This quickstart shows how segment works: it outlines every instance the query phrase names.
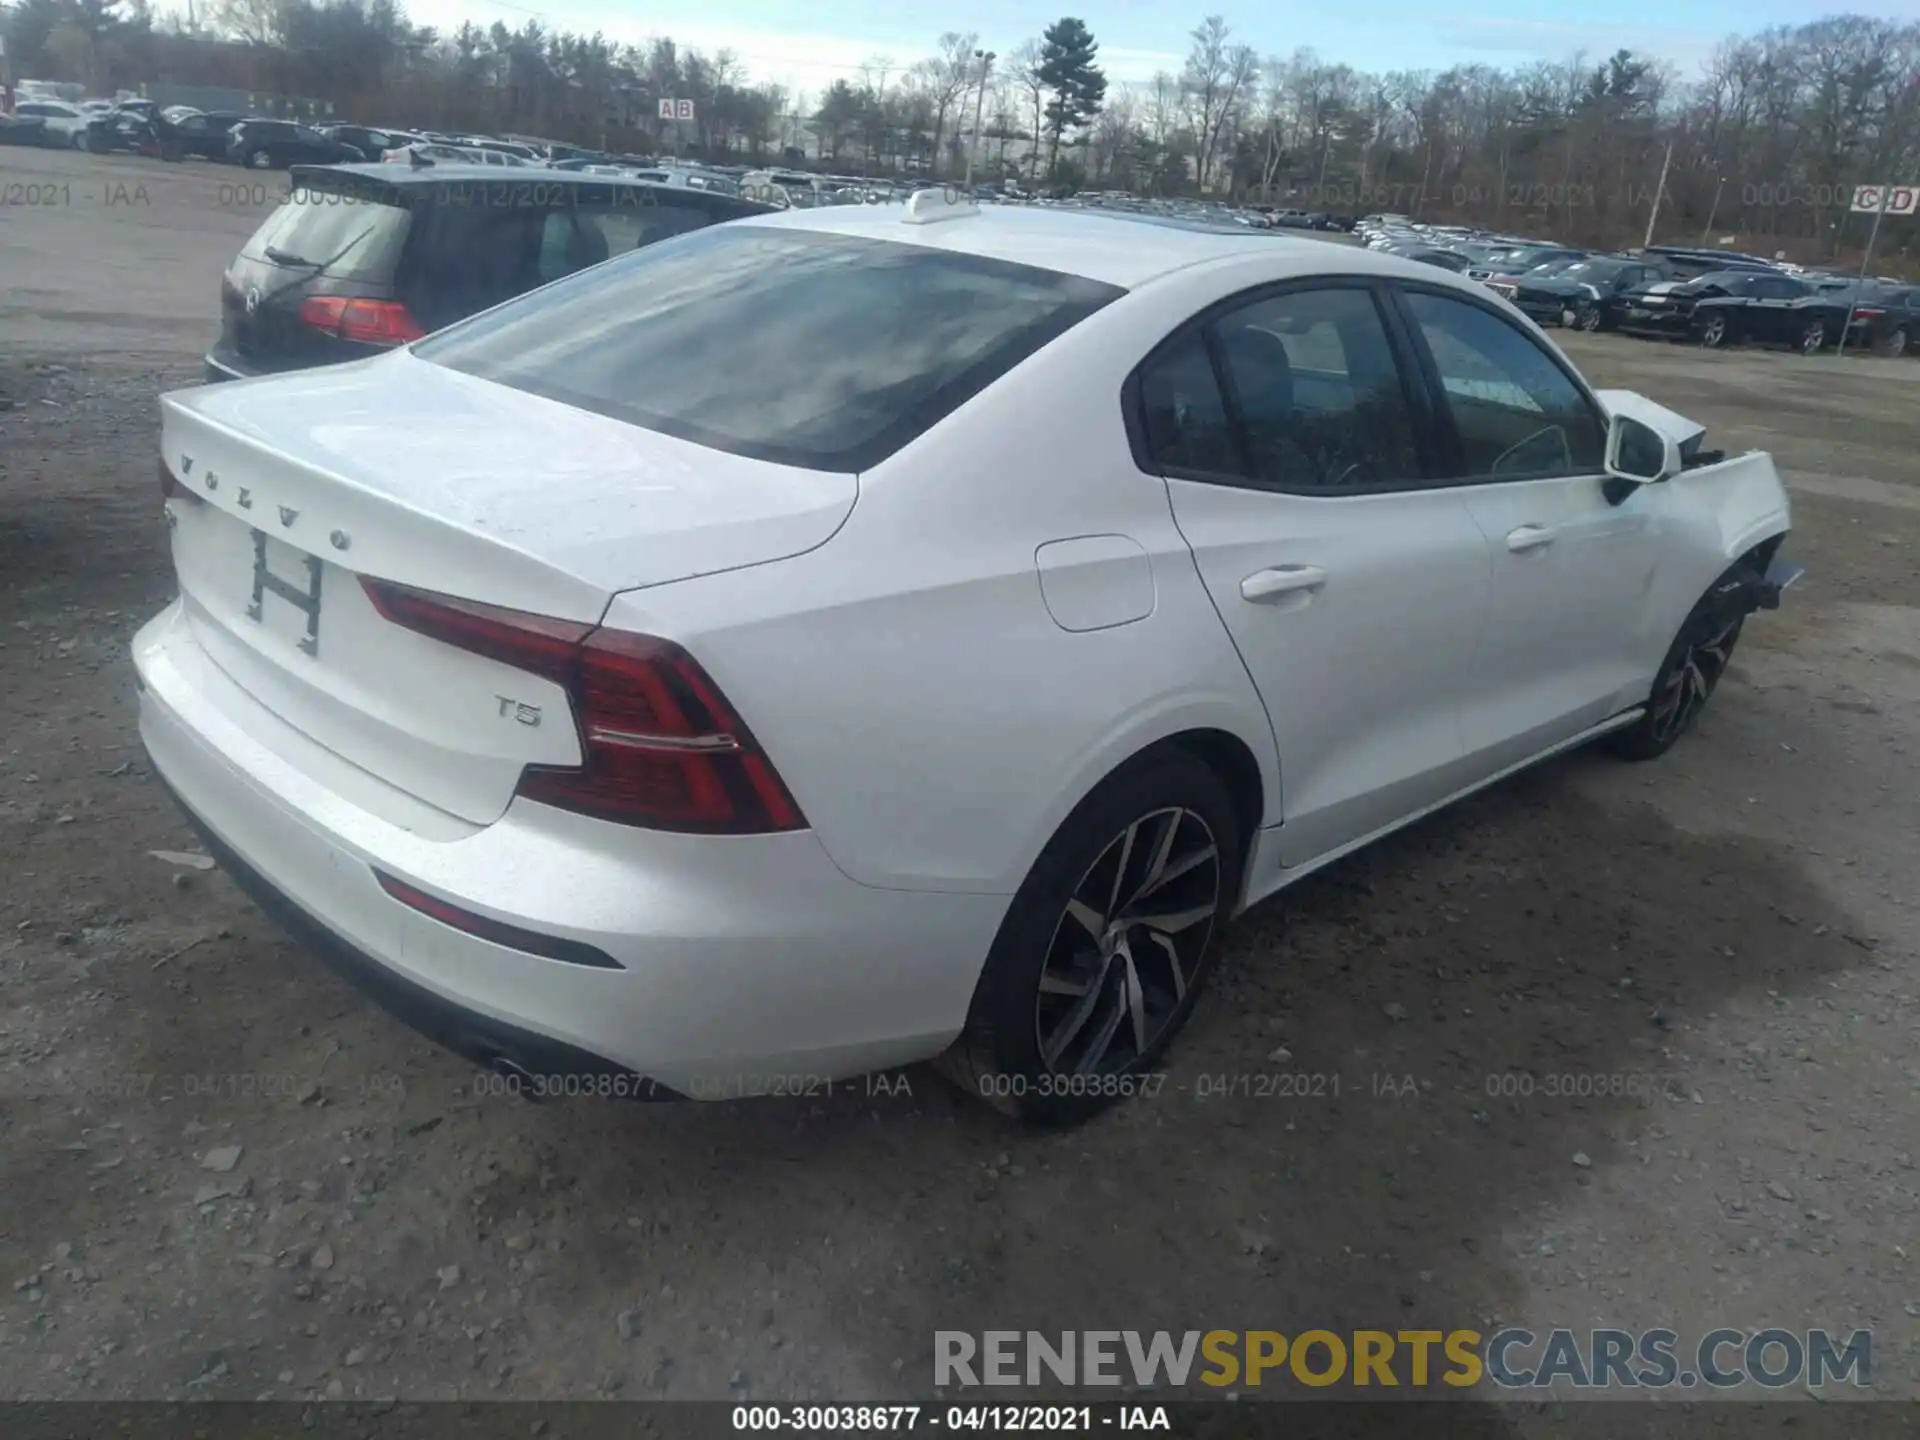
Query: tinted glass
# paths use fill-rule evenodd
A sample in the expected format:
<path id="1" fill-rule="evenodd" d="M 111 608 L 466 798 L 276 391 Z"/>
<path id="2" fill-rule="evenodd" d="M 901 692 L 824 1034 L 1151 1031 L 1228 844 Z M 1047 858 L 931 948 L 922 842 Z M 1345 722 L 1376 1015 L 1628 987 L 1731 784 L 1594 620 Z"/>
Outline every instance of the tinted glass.
<path id="1" fill-rule="evenodd" d="M 391 278 L 413 222 L 408 209 L 358 196 L 304 185 L 268 216 L 241 253 L 248 258 L 296 270 L 322 270 L 331 277 L 383 281 Z"/>
<path id="2" fill-rule="evenodd" d="M 1193 471 L 1243 478 L 1242 462 L 1228 422 L 1221 393 L 1201 333 L 1196 329 L 1155 355 L 1141 372 L 1142 413 L 1148 453 L 1154 465 L 1170 470 Z"/>
<path id="3" fill-rule="evenodd" d="M 1116 288 L 1059 273 L 905 244 L 743 225 L 711 227 L 640 250 L 425 341 L 415 353 L 451 368 L 717 448 L 817 470 L 859 470 L 874 464 L 1119 293 Z"/>
<path id="4" fill-rule="evenodd" d="M 1408 306 L 1431 352 L 1461 444 L 1466 477 L 1504 479 L 1597 472 L 1602 466 L 1605 431 L 1593 406 L 1551 356 L 1529 336 L 1503 318 L 1466 301 L 1425 293 L 1408 294 Z"/>
<path id="5" fill-rule="evenodd" d="M 543 284 L 643 246 L 706 226 L 715 219 L 710 211 L 690 205 L 660 204 L 643 207 L 584 205 L 548 213 L 543 223 L 535 282 Z"/>
<path id="6" fill-rule="evenodd" d="M 1215 326 L 1250 453 L 1256 480 L 1288 490 L 1343 490 L 1405 483 L 1419 475 L 1410 414 L 1399 372 L 1375 303 L 1364 288 L 1292 291 L 1227 314 Z"/>

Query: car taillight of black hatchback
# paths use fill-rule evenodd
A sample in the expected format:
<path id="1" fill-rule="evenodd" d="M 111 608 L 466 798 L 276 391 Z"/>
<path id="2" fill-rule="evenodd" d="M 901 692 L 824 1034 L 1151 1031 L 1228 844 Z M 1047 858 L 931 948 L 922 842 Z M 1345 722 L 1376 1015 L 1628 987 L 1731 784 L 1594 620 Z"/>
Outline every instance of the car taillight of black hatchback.
<path id="1" fill-rule="evenodd" d="M 804 817 L 767 756 L 706 671 L 680 646 L 656 637 L 549 618 L 360 577 L 373 606 L 385 619 L 446 644 L 552 680 L 566 688 L 585 759 L 578 767 L 527 766 L 515 792 L 521 797 L 608 821 L 652 829 L 708 834 L 761 834 L 805 829 Z"/>

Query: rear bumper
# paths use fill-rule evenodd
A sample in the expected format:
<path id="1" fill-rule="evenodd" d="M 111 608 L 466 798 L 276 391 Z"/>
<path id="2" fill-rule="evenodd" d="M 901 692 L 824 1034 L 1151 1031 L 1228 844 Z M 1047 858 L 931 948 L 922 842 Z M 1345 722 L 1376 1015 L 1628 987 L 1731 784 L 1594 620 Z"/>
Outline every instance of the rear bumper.
<path id="1" fill-rule="evenodd" d="M 249 378 L 257 373 L 226 346 L 217 346 L 203 357 L 206 383 L 217 383 L 231 380 Z"/>
<path id="2" fill-rule="evenodd" d="M 347 940 L 302 908 L 232 848 L 169 786 L 169 791 L 219 866 L 256 905 L 303 946 L 367 996 L 426 1037 L 481 1066 L 521 1080 L 530 1099 L 545 1093 L 565 1093 L 568 1080 L 606 1076 L 608 1092 L 643 1100 L 669 1100 L 686 1098 L 602 1057 L 483 1014 L 411 982 Z"/>
<path id="3" fill-rule="evenodd" d="M 380 1003 L 450 1048 L 486 1064 L 504 1058 L 532 1074 L 627 1076 L 611 1093 L 708 1098 L 783 1092 L 929 1057 L 958 1034 L 1008 897 L 891 891 L 858 885 L 839 872 L 813 833 L 721 838 L 648 833 L 518 801 L 494 824 L 403 828 L 325 782 L 341 763 L 259 705 L 212 664 L 177 601 L 135 636 L 141 736 L 155 768 L 243 889 Z M 430 896 L 499 923 L 595 947 L 621 968 L 593 968 L 530 954 L 450 927 L 391 897 L 375 879 L 375 868 Z"/>

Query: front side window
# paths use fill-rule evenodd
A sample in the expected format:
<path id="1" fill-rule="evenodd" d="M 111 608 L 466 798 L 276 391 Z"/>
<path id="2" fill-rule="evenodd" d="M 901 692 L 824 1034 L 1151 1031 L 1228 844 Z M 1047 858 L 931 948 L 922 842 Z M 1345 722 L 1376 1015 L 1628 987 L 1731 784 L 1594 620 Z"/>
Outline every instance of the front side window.
<path id="1" fill-rule="evenodd" d="M 1047 270 L 896 242 L 783 230 L 750 224 L 711 227 L 651 245 L 422 341 L 414 354 L 456 370 L 711 447 L 785 464 L 830 471 L 857 471 L 874 465 L 1056 337 L 1124 292 L 1112 286 Z"/>
<path id="2" fill-rule="evenodd" d="M 1337 491 L 1408 483 L 1419 476 L 1410 411 L 1396 361 L 1374 299 L 1367 289 L 1344 287 L 1286 292 L 1233 311 L 1214 323 L 1257 482 L 1284 490 Z"/>
<path id="3" fill-rule="evenodd" d="M 1407 293 L 1407 306 L 1430 352 L 1462 452 L 1462 479 L 1506 480 L 1599 472 L 1604 457 L 1604 428 L 1594 406 L 1541 345 L 1504 318 L 1465 300 L 1426 292 Z"/>

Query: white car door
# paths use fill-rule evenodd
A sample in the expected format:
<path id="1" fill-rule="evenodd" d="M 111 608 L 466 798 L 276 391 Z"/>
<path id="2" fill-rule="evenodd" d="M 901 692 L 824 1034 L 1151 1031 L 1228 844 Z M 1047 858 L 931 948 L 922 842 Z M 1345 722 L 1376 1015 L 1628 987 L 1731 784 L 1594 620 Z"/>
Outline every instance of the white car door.
<path id="1" fill-rule="evenodd" d="M 1164 343 L 1139 373 L 1142 425 L 1150 465 L 1167 477 L 1174 513 L 1204 583 L 1268 709 L 1282 772 L 1282 866 L 1302 865 L 1434 804 L 1461 786 L 1463 751 L 1458 720 L 1467 658 L 1481 622 L 1488 580 L 1485 541 L 1457 492 L 1427 485 L 1430 458 L 1402 354 L 1390 341 L 1380 296 L 1367 284 L 1323 280 L 1262 291 Z"/>
<path id="2" fill-rule="evenodd" d="M 1416 342 L 1430 357 L 1445 468 L 1490 548 L 1491 584 L 1487 619 L 1474 647 L 1462 716 L 1464 748 L 1477 774 L 1494 773 L 1643 701 L 1650 680 L 1635 642 L 1652 590 L 1658 558 L 1658 497 L 1629 492 L 1617 505 L 1606 497 L 1603 461 L 1607 423 L 1604 410 L 1561 356 L 1495 307 L 1467 295 L 1409 284 L 1398 286 Z"/>

